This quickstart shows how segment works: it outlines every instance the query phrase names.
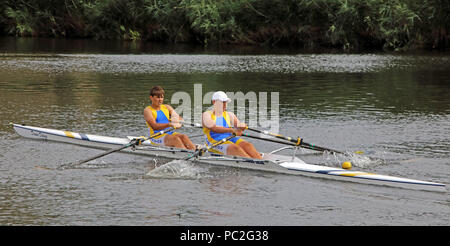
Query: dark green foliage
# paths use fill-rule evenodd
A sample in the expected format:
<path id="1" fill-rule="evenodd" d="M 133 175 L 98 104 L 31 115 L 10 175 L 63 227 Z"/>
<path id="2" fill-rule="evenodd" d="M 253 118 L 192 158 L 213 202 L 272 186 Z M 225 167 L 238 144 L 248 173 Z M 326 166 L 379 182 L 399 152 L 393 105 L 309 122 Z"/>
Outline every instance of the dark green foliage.
<path id="1" fill-rule="evenodd" d="M 444 0 L 132 0 L 0 0 L 0 33 L 4 35 L 21 36 L 77 37 L 86 38 L 159 41 L 172 43 L 181 42 L 201 43 L 205 46 L 212 43 L 255 44 L 277 46 L 285 45 L 309 48 L 329 47 L 347 50 L 378 49 L 402 50 L 424 48 L 435 48 L 444 49 L 448 48 L 450 37 L 450 0 Z"/>

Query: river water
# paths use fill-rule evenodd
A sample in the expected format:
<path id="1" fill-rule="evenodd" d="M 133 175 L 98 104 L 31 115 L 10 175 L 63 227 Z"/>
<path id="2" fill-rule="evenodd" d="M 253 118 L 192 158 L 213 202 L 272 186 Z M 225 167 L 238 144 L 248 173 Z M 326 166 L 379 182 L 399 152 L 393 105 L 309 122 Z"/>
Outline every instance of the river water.
<path id="1" fill-rule="evenodd" d="M 441 53 L 401 54 L 366 54 L 308 53 L 278 50 L 229 49 L 207 50 L 189 47 L 78 40 L 18 39 L 0 39 L 0 225 L 343 225 L 450 225 L 450 198 L 448 192 L 429 192 L 343 182 L 221 167 L 209 167 L 173 162 L 169 173 L 158 159 L 124 154 L 112 154 L 74 169 L 50 170 L 61 164 L 96 155 L 102 151 L 77 146 L 30 140 L 16 135 L 9 122 L 109 136 L 147 135 L 147 130 L 141 112 L 149 104 L 148 91 L 153 85 L 162 85 L 166 91 L 166 104 L 179 91 L 191 96 L 193 112 L 196 89 L 203 95 L 218 90 L 236 93 L 267 93 L 267 98 L 258 97 L 259 103 L 265 101 L 274 114 L 275 124 L 281 134 L 302 137 L 306 141 L 330 148 L 348 151 L 360 150 L 377 161 L 353 161 L 353 169 L 449 184 L 450 166 L 450 55 Z M 301 150 L 297 155 L 312 163 L 338 167 L 345 158 L 325 154 L 313 155 Z M 260 151 L 270 151 L 283 146 L 250 139 Z M 201 142 L 201 130 L 186 128 L 179 131 L 193 137 L 194 141 Z M 252 113 L 236 106 L 235 113 L 243 112 L 247 123 Z M 272 92 L 278 93 L 277 106 L 271 107 Z M 211 105 L 201 104 L 203 110 Z M 267 123 L 260 119 L 260 127 Z"/>

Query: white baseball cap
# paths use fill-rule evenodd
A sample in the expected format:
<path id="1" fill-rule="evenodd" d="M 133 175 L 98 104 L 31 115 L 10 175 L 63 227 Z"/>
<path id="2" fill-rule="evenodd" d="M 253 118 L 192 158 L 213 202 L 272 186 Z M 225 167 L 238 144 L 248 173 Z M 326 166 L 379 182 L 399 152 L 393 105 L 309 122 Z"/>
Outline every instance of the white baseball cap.
<path id="1" fill-rule="evenodd" d="M 223 102 L 229 102 L 231 101 L 230 97 L 229 99 L 225 92 L 221 91 L 216 91 L 218 92 L 215 92 L 212 96 L 211 100 L 219 100 Z"/>

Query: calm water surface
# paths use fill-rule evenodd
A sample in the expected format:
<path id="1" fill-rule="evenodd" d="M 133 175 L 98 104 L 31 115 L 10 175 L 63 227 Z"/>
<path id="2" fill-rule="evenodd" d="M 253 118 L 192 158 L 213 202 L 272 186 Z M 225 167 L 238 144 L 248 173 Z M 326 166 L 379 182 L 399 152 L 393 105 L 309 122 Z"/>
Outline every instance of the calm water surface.
<path id="1" fill-rule="evenodd" d="M 148 91 L 153 85 L 162 85 L 166 90 L 166 103 L 179 90 L 194 96 L 194 84 L 201 84 L 203 95 L 210 91 L 221 90 L 232 92 L 279 92 L 280 134 L 300 136 L 311 143 L 345 151 L 361 150 L 378 161 L 354 162 L 354 169 L 450 184 L 450 54 L 342 54 L 322 53 L 312 54 L 263 51 L 233 50 L 208 51 L 176 47 L 138 46 L 87 41 L 0 39 L 0 178 L 0 225 L 450 225 L 450 198 L 448 193 L 425 192 L 235 169 L 191 165 L 186 163 L 173 162 L 169 172 L 158 159 L 115 153 L 78 168 L 60 171 L 44 169 L 95 155 L 101 151 L 75 146 L 29 140 L 17 136 L 9 122 L 111 136 L 146 135 L 147 131 L 142 115 L 143 108 L 149 104 Z M 338 167 L 345 158 L 326 155 L 310 156 L 306 152 L 298 154 L 308 162 Z M 256 147 L 262 151 L 269 151 L 282 146 L 254 140 Z M 182 129 L 198 143 L 200 131 L 195 129 Z"/>

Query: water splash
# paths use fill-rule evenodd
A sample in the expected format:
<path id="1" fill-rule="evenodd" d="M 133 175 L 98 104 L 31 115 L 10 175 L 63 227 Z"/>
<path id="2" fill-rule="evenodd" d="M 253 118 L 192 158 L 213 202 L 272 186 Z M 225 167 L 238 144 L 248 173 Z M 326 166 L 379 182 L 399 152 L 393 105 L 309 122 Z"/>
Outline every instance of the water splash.
<path id="1" fill-rule="evenodd" d="M 197 179 L 201 178 L 205 176 L 205 172 L 199 167 L 194 165 L 190 162 L 181 160 L 174 160 L 162 165 L 156 167 L 148 172 L 146 176 L 151 178 L 172 179 Z"/>
<path id="2" fill-rule="evenodd" d="M 370 157 L 364 154 L 351 152 L 352 151 L 346 151 L 345 155 L 333 153 L 324 152 L 321 157 L 322 159 L 322 163 L 323 165 L 336 167 L 336 166 L 341 167 L 342 162 L 351 162 L 352 166 L 352 167 L 363 168 L 369 168 L 385 163 L 385 160 L 381 158 L 376 158 Z"/>
<path id="3" fill-rule="evenodd" d="M 372 158 L 365 155 L 354 153 L 348 153 L 347 157 L 352 164 L 353 166 L 361 168 L 369 168 L 383 163 L 383 161 L 382 159 Z"/>

